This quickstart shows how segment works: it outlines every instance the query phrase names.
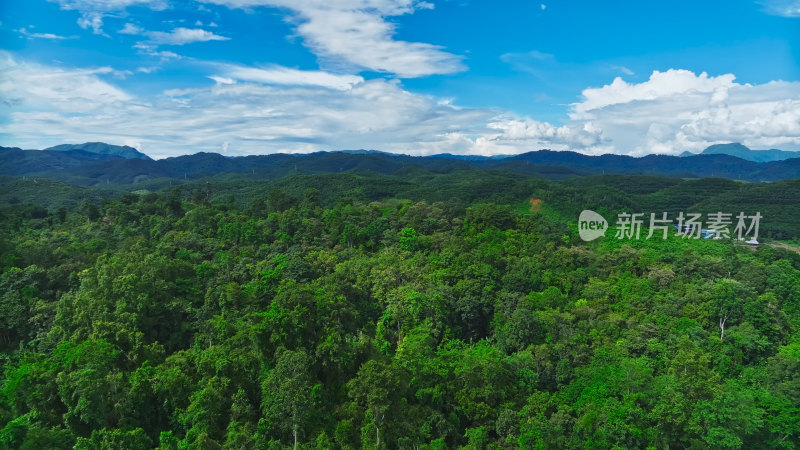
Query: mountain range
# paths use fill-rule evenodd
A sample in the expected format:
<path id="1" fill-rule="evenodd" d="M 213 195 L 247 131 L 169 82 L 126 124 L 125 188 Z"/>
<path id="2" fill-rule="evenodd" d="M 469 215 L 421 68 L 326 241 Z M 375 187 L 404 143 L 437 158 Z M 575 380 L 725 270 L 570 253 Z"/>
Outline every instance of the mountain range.
<path id="1" fill-rule="evenodd" d="M 542 150 L 504 157 L 486 157 L 443 154 L 419 157 L 368 150 L 321 152 L 306 154 L 277 154 L 229 157 L 214 153 L 204 153 L 154 160 L 131 147 L 94 143 L 62 145 L 42 150 L 24 150 L 14 147 L 0 147 L 0 175 L 42 177 L 83 186 L 130 185 L 147 181 L 173 179 L 189 180 L 229 173 L 239 173 L 255 179 L 272 179 L 291 174 L 312 174 L 363 171 L 382 174 L 395 174 L 418 168 L 437 173 L 471 169 L 498 170 L 553 179 L 560 179 L 597 174 L 657 175 L 686 178 L 718 177 L 748 181 L 774 181 L 800 177 L 800 158 L 761 162 L 745 158 L 747 152 L 760 153 L 735 143 L 710 147 L 700 154 L 683 156 L 649 155 L 642 157 L 611 155 L 589 156 L 574 152 Z"/>
<path id="2" fill-rule="evenodd" d="M 753 150 L 740 143 L 730 143 L 728 144 L 720 144 L 712 145 L 703 150 L 700 154 L 704 155 L 719 154 L 724 154 L 737 157 L 745 160 L 757 162 L 762 162 L 779 161 L 794 158 L 800 158 L 800 152 L 779 150 L 778 149 L 760 150 Z M 680 156 L 685 157 L 697 155 L 690 152 L 683 152 Z"/>

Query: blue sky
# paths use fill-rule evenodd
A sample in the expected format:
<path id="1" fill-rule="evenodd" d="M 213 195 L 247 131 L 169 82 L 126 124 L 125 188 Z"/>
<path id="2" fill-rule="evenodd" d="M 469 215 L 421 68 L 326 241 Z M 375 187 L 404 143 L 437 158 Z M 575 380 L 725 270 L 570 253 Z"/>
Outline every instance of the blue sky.
<path id="1" fill-rule="evenodd" d="M 231 155 L 366 148 L 407 153 L 509 154 L 546 148 L 587 153 L 645 154 L 696 151 L 716 142 L 742 142 L 754 148 L 800 149 L 800 0 L 659 2 L 619 1 L 425 0 L 9 0 L 0 5 L 0 145 L 40 148 L 61 143 L 96 141 L 132 145 L 157 158 L 209 150 Z"/>

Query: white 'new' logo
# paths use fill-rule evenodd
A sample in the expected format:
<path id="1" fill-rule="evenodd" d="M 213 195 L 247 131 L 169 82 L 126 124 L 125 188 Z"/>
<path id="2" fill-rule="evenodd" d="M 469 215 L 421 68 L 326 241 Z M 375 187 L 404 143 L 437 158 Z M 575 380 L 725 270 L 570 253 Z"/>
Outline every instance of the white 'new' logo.
<path id="1" fill-rule="evenodd" d="M 578 222 L 579 230 L 579 234 L 582 240 L 587 241 L 591 241 L 605 235 L 605 233 L 608 228 L 608 222 L 599 214 L 590 210 L 585 210 L 580 213 Z"/>

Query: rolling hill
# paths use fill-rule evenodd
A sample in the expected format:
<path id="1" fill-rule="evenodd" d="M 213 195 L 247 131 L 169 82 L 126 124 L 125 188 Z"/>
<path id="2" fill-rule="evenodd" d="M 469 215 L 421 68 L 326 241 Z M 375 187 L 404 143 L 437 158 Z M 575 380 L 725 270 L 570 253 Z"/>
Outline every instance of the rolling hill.
<path id="1" fill-rule="evenodd" d="M 120 146 L 108 144 L 100 142 L 90 142 L 81 144 L 65 144 L 59 145 L 45 149 L 45 150 L 62 152 L 81 151 L 101 155 L 106 155 L 119 157 L 127 159 L 136 159 L 153 160 L 150 157 L 138 151 L 134 148 L 129 146 Z"/>
<path id="2" fill-rule="evenodd" d="M 589 156 L 574 152 L 541 150 L 503 158 L 485 158 L 442 155 L 419 157 L 371 151 L 352 151 L 320 152 L 308 154 L 277 154 L 228 157 L 214 153 L 200 153 L 153 161 L 148 158 L 127 158 L 111 153 L 102 153 L 103 146 L 97 145 L 88 150 L 58 146 L 62 150 L 23 150 L 8 147 L 0 153 L 0 175 L 23 176 L 38 176 L 84 186 L 128 185 L 159 179 L 173 179 L 190 180 L 226 173 L 243 173 L 259 179 L 273 179 L 292 174 L 314 174 L 346 172 L 356 170 L 390 175 L 414 166 L 438 173 L 470 169 L 485 170 L 492 169 L 552 179 L 562 179 L 597 174 L 651 175 L 686 178 L 718 177 L 756 182 L 800 178 L 800 158 L 766 162 L 755 162 L 724 154 L 706 154 L 683 157 L 651 155 L 640 158 L 621 155 Z"/>

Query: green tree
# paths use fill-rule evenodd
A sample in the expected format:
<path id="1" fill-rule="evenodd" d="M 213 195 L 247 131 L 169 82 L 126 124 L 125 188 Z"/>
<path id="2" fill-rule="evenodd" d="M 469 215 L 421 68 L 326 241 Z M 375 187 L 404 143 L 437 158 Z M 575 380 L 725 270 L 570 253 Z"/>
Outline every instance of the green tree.
<path id="1" fill-rule="evenodd" d="M 380 449 L 382 443 L 381 439 L 382 433 L 387 434 L 384 425 L 387 421 L 387 414 L 391 414 L 399 404 L 402 394 L 402 380 L 397 370 L 389 363 L 376 360 L 369 360 L 359 370 L 355 378 L 348 382 L 348 394 L 358 404 L 364 407 L 375 433 L 375 448 Z"/>
<path id="2" fill-rule="evenodd" d="M 292 351 L 288 350 L 279 351 L 275 367 L 271 370 L 264 383 L 263 396 L 263 409 L 265 415 L 280 431 L 290 431 L 293 439 L 293 448 L 297 450 L 299 435 L 308 424 L 314 407 L 313 394 L 313 386 L 310 374 L 310 360 L 303 350 Z"/>

